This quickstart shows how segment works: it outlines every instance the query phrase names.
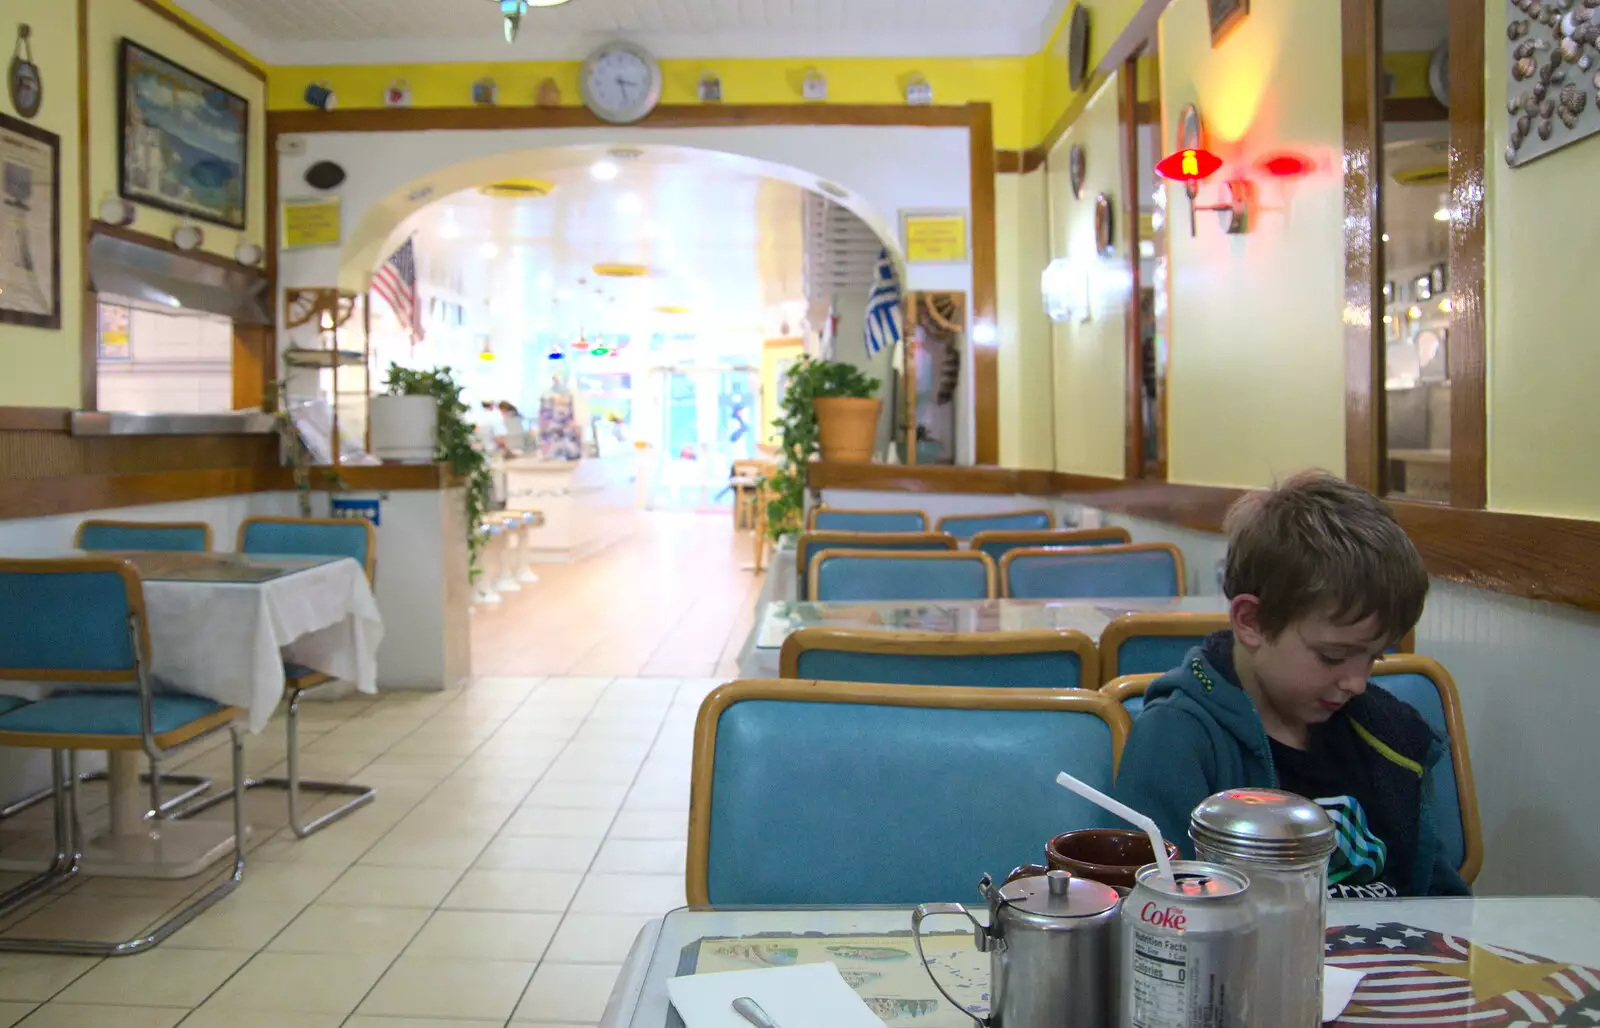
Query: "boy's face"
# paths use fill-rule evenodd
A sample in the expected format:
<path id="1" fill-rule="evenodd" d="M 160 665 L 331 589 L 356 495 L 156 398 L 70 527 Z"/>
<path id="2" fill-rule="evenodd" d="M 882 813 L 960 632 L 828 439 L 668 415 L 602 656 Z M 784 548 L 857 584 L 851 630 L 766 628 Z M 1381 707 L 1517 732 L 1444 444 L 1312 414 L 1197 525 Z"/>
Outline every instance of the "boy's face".
<path id="1" fill-rule="evenodd" d="M 1259 626 L 1259 599 L 1243 594 L 1232 599 L 1230 610 L 1236 642 L 1246 650 L 1264 699 L 1279 719 L 1290 724 L 1310 725 L 1327 721 L 1352 698 L 1365 692 L 1373 664 L 1389 643 L 1375 615 L 1349 625 L 1336 624 L 1324 616 L 1314 616 L 1292 623 L 1270 640 Z"/>

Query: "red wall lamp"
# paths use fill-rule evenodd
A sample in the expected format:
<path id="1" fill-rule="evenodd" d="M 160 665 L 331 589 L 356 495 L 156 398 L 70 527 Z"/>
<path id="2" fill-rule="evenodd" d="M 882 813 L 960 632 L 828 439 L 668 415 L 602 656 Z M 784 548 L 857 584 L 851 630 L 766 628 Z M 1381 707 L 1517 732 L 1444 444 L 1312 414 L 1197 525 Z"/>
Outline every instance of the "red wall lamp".
<path id="1" fill-rule="evenodd" d="M 1203 210 L 1219 212 L 1225 233 L 1240 234 L 1249 230 L 1250 211 L 1254 198 L 1254 190 L 1250 181 L 1240 178 L 1224 183 L 1225 203 L 1196 206 L 1199 184 L 1214 175 L 1223 165 L 1222 159 L 1204 147 L 1202 127 L 1197 109 L 1192 104 L 1183 106 L 1178 118 L 1177 149 L 1154 165 L 1156 173 L 1169 180 L 1182 183 L 1189 201 L 1191 236 L 1196 236 L 1195 212 Z"/>

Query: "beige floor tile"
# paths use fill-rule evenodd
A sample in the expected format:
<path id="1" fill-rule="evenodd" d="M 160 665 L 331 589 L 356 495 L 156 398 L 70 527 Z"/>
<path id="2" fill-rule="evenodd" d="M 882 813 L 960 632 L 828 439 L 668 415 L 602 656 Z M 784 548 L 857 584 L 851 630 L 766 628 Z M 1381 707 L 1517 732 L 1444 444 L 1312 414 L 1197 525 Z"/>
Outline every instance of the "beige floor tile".
<path id="1" fill-rule="evenodd" d="M 503 1019 L 498 1018 L 490 1019 L 422 1018 L 355 1015 L 343 1022 L 342 1028 L 503 1028 Z"/>
<path id="2" fill-rule="evenodd" d="M 560 964 L 547 962 L 540 966 L 513 1016 L 513 1021 L 541 1021 L 595 1023 L 602 1016 L 620 967 L 607 965 Z"/>
<path id="3" fill-rule="evenodd" d="M 610 784 L 546 781 L 541 781 L 529 794 L 526 805 L 545 808 L 616 811 L 628 793 L 627 783 Z"/>
<path id="4" fill-rule="evenodd" d="M 607 839 L 658 840 L 685 840 L 688 834 L 688 817 L 681 812 L 674 810 L 631 810 L 625 809 L 618 814 Z"/>
<path id="5" fill-rule="evenodd" d="M 173 904 L 166 900 L 141 898 L 81 896 L 69 893 L 8 929 L 3 935 L 13 938 L 35 938 L 56 940 L 79 939 L 98 941 L 125 941 L 159 922 Z"/>
<path id="6" fill-rule="evenodd" d="M 360 1006 L 360 1013 L 372 1015 L 394 1014 L 413 1017 L 506 1018 L 513 1012 L 536 967 L 535 962 L 525 962 L 402 956 L 384 976 Z"/>
<path id="7" fill-rule="evenodd" d="M 91 1005 L 53 1002 L 38 1008 L 33 1014 L 16 1023 L 23 1028 L 173 1028 L 189 1014 L 189 1007 L 177 1008 L 145 1006 Z"/>
<path id="8" fill-rule="evenodd" d="M 263 953 L 257 955 L 218 991 L 210 1002 L 219 1007 L 245 1011 L 262 1010 L 282 1010 L 312 1013 L 345 1014 L 351 1013 L 388 967 L 390 960 L 385 956 L 362 955 Z"/>
<path id="9" fill-rule="evenodd" d="M 473 864 L 489 842 L 490 834 L 477 833 L 459 837 L 445 827 L 440 827 L 421 840 L 409 833 L 391 834 L 378 842 L 359 858 L 359 866 L 377 865 L 381 866 L 464 870 Z"/>
<path id="10" fill-rule="evenodd" d="M 558 759 L 541 780 L 541 784 L 574 783 L 592 785 L 630 785 L 638 774 L 639 762 L 633 759 L 609 761 L 570 760 Z"/>
<path id="11" fill-rule="evenodd" d="M 37 1004 L 31 1002 L 17 1001 L 0 1001 L 0 1028 L 10 1028 L 35 1010 Z"/>
<path id="12" fill-rule="evenodd" d="M 682 874 L 685 868 L 687 853 L 687 842 L 675 840 L 631 840 L 614 838 L 604 844 L 594 862 L 592 870 L 598 873 Z"/>
<path id="13" fill-rule="evenodd" d="M 591 837 L 604 834 L 609 828 L 615 816 L 614 811 L 596 810 L 556 809 L 533 806 L 523 806 L 510 818 L 502 829 L 502 835 L 570 836 Z"/>
<path id="14" fill-rule="evenodd" d="M 685 781 L 642 781 L 629 791 L 624 804 L 627 809 L 654 809 L 687 811 L 690 795 L 689 784 Z"/>
<path id="15" fill-rule="evenodd" d="M 267 946 L 268 952 L 317 953 L 353 953 L 398 956 L 428 919 L 428 911 L 422 908 L 373 906 L 345 906 L 316 903 L 306 909 Z"/>
<path id="16" fill-rule="evenodd" d="M 349 1023 L 343 1014 L 311 1013 L 276 1010 L 243 1010 L 228 1008 L 210 1002 L 191 1013 L 181 1024 L 181 1028 L 338 1028 Z"/>
<path id="17" fill-rule="evenodd" d="M 365 770 L 373 775 L 394 775 L 417 778 L 442 780 L 456 770 L 464 760 L 464 756 L 400 756 L 387 752 L 370 763 Z"/>
<path id="18" fill-rule="evenodd" d="M 460 875 L 454 870 L 386 867 L 358 865 L 351 868 L 320 897 L 320 902 L 328 904 L 363 906 L 437 907 L 454 886 Z"/>
<path id="19" fill-rule="evenodd" d="M 500 835 L 477 858 L 474 867 L 491 870 L 513 870 L 586 872 L 600 847 L 600 838 Z"/>
<path id="20" fill-rule="evenodd" d="M 253 956 L 249 951 L 182 949 L 165 944 L 146 953 L 105 961 L 77 980 L 56 998 L 60 1002 L 79 1004 L 126 1005 L 192 1008 L 200 1004 Z"/>
<path id="21" fill-rule="evenodd" d="M 536 963 L 542 959 L 561 919 L 560 914 L 488 911 L 440 910 L 435 912 L 405 951 L 407 956 L 425 957 L 470 958 L 531 962 Z"/>
<path id="22" fill-rule="evenodd" d="M 575 873 L 537 871 L 470 870 L 466 873 L 440 906 L 447 909 L 540 912 L 564 912 L 584 877 Z"/>
<path id="23" fill-rule="evenodd" d="M 573 913 L 565 916 L 545 958 L 553 963 L 584 963 L 619 964 L 625 961 L 639 932 L 653 916 L 644 914 L 598 915 Z"/>
<path id="24" fill-rule="evenodd" d="M 486 753 L 481 750 L 461 764 L 451 778 L 478 778 L 487 779 L 520 778 L 538 779 L 556 759 L 554 753 Z"/>
<path id="25" fill-rule="evenodd" d="M 257 950 L 264 946 L 285 926 L 292 921 L 307 904 L 286 902 L 282 898 L 251 890 L 248 872 L 246 880 L 240 889 L 174 935 L 163 945 L 184 948 Z"/>
<path id="26" fill-rule="evenodd" d="M 538 780 L 537 776 L 497 778 L 480 778 L 460 777 L 458 773 L 440 784 L 428 797 L 429 803 L 448 803 L 467 805 L 483 803 L 521 805 Z"/>
<path id="27" fill-rule="evenodd" d="M 572 912 L 587 913 L 662 915 L 686 904 L 683 875 L 621 874 L 588 874 L 571 906 Z"/>

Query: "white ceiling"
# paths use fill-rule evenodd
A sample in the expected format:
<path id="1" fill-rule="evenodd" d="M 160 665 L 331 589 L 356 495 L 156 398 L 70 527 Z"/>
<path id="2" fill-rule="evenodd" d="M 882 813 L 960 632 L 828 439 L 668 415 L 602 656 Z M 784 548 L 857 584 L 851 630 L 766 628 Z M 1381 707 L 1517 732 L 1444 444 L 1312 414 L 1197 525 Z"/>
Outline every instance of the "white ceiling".
<path id="1" fill-rule="evenodd" d="M 556 7 L 529 10 L 515 44 L 504 43 L 498 4 L 487 0 L 178 0 L 179 4 L 271 64 L 289 64 L 578 58 L 605 39 L 626 36 L 665 57 L 870 56 L 974 56 L 1033 53 L 1040 49 L 1063 0 L 1003 0 L 998 4 L 967 0 L 573 0 Z"/>
<path id="2" fill-rule="evenodd" d="M 584 165 L 538 175 L 557 186 L 549 197 L 526 199 L 489 198 L 474 189 L 447 197 L 420 211 L 405 228 L 415 232 L 426 276 L 433 279 L 460 278 L 466 293 L 495 297 L 492 315 L 506 329 L 528 332 L 671 330 L 681 325 L 701 330 L 761 330 L 776 305 L 804 300 L 802 188 L 662 150 L 619 164 L 620 174 L 611 182 L 596 182 Z M 650 272 L 641 278 L 600 277 L 592 269 L 604 263 L 645 264 Z M 657 306 L 687 306 L 687 315 L 659 314 Z"/>

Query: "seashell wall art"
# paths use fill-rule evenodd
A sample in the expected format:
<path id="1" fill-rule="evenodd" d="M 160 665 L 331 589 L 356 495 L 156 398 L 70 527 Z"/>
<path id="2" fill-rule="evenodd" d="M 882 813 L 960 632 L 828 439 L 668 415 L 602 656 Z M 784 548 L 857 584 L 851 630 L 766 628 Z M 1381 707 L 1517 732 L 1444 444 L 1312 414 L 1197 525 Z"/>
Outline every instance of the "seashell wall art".
<path id="1" fill-rule="evenodd" d="M 1507 80 L 1508 137 L 1504 153 L 1506 163 L 1513 168 L 1600 132 L 1600 72 L 1589 71 L 1600 64 L 1600 0 L 1506 0 L 1505 53 Z"/>

